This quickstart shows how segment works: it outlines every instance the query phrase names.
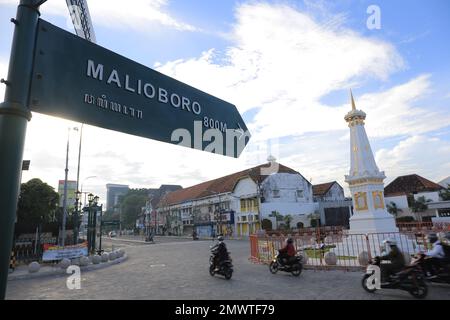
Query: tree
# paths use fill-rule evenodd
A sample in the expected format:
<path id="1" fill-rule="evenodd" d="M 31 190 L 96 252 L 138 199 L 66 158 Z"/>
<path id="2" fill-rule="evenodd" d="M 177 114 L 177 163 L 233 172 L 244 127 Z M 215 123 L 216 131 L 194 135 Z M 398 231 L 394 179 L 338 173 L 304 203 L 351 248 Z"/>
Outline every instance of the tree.
<path id="1" fill-rule="evenodd" d="M 411 211 L 415 213 L 417 218 L 419 218 L 417 220 L 421 221 L 421 217 L 418 213 L 425 212 L 428 208 L 427 202 L 428 203 L 432 201 L 430 199 L 426 199 L 425 196 L 421 196 L 416 199 L 413 199 L 411 202 Z"/>
<path id="2" fill-rule="evenodd" d="M 440 192 L 440 196 L 443 201 L 449 201 L 450 199 L 450 184 L 447 184 L 447 188 L 441 191 Z"/>
<path id="3" fill-rule="evenodd" d="M 403 211 L 403 210 L 397 207 L 396 203 L 392 202 L 389 203 L 391 204 L 387 204 L 387 211 L 391 214 L 396 218 L 397 218 L 398 214 Z"/>
<path id="4" fill-rule="evenodd" d="M 270 215 L 268 216 L 270 217 L 274 217 L 276 221 L 276 228 L 275 228 L 277 231 L 278 227 L 278 222 L 283 221 L 283 214 L 282 216 L 279 212 L 275 211 L 272 211 Z"/>
<path id="5" fill-rule="evenodd" d="M 262 228 L 267 231 L 271 231 L 272 229 L 272 221 L 268 219 L 263 219 L 262 224 Z"/>
<path id="6" fill-rule="evenodd" d="M 18 203 L 16 231 L 21 232 L 34 232 L 37 226 L 41 225 L 45 226 L 55 220 L 59 202 L 59 195 L 52 187 L 38 179 L 32 179 L 25 183 L 21 184 L 21 189 Z"/>
<path id="7" fill-rule="evenodd" d="M 319 227 L 320 225 L 320 215 L 318 211 L 315 211 L 315 212 L 308 215 L 307 214 L 307 218 L 311 221 L 310 222 L 311 227 Z"/>
<path id="8" fill-rule="evenodd" d="M 291 229 L 291 225 L 290 225 L 292 221 L 293 217 L 292 216 L 288 214 L 289 215 L 287 215 L 283 217 L 283 221 L 284 221 L 286 225 L 286 229 L 289 229 L 287 230 Z"/>
<path id="9" fill-rule="evenodd" d="M 120 205 L 122 224 L 125 228 L 133 228 L 140 213 L 141 213 L 142 207 L 144 207 L 148 198 L 148 189 L 132 189 L 120 199 Z"/>

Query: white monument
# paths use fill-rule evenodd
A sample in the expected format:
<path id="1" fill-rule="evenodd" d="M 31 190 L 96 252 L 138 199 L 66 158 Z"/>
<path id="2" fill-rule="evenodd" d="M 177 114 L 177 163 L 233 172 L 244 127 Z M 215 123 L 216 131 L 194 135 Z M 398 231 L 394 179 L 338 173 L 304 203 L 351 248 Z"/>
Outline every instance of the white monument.
<path id="1" fill-rule="evenodd" d="M 408 253 L 415 253 L 418 247 L 416 241 L 405 235 L 400 234 L 395 222 L 395 218 L 386 210 L 384 198 L 384 183 L 383 181 L 386 177 L 383 171 L 379 170 L 376 164 L 364 126 L 364 121 L 367 115 L 361 110 L 357 110 L 355 104 L 352 93 L 351 98 L 352 109 L 344 118 L 348 124 L 350 131 L 351 162 L 349 175 L 345 175 L 345 180 L 348 184 L 352 195 L 353 207 L 353 214 L 350 219 L 350 229 L 347 237 L 331 251 L 339 255 L 359 257 L 364 252 L 370 251 L 373 254 L 379 255 L 381 251 L 380 245 L 383 240 L 388 238 L 396 240 L 398 245 L 403 252 Z"/>
<path id="2" fill-rule="evenodd" d="M 383 171 L 380 172 L 376 164 L 364 126 L 364 121 L 367 115 L 362 111 L 356 109 L 353 97 L 351 92 L 352 110 L 344 117 L 348 124 L 350 131 L 351 163 L 349 175 L 345 175 L 345 180 L 349 185 L 353 201 L 354 214 L 350 219 L 350 233 L 357 234 L 398 232 L 394 217 L 386 210 L 384 198 L 384 183 L 383 181 L 386 177 Z"/>

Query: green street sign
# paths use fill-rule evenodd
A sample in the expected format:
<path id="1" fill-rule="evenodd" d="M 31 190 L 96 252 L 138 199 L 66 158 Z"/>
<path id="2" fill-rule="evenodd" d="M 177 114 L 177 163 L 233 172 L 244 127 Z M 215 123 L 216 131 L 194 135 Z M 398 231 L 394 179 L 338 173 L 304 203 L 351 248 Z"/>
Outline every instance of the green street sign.
<path id="1" fill-rule="evenodd" d="M 30 98 L 30 110 L 36 112 L 63 118 L 117 131 L 232 157 L 238 157 L 250 139 L 250 134 L 236 107 L 232 104 L 210 95 L 79 37 L 40 19 L 38 29 L 37 43 L 34 56 L 34 64 Z"/>

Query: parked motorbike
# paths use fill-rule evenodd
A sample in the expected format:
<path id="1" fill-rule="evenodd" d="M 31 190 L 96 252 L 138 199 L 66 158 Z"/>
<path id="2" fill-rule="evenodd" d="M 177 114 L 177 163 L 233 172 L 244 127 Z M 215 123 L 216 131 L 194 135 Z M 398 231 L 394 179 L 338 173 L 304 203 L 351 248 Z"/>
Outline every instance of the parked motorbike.
<path id="1" fill-rule="evenodd" d="M 298 277 L 301 273 L 303 269 L 303 256 L 299 254 L 296 255 L 294 261 L 290 263 L 284 263 L 281 258 L 279 252 L 272 261 L 269 266 L 269 269 L 272 274 L 278 273 L 276 272 L 280 271 L 289 272 L 293 275 Z"/>
<path id="2" fill-rule="evenodd" d="M 214 261 L 216 254 L 217 254 L 218 244 L 215 245 L 210 247 L 211 251 L 211 253 L 209 261 L 210 263 L 209 272 L 211 276 L 214 276 L 216 273 L 224 276 L 227 280 L 231 279 L 233 271 L 232 259 L 230 257 L 230 252 L 228 252 L 228 259 L 219 262 L 219 266 L 216 268 Z"/>
<path id="3" fill-rule="evenodd" d="M 409 292 L 413 297 L 421 299 L 425 298 L 428 292 L 428 288 L 425 282 L 422 271 L 420 267 L 417 259 L 414 259 L 409 266 L 407 266 L 401 271 L 393 275 L 389 275 L 389 279 L 380 279 L 380 289 L 397 289 Z M 369 269 L 362 279 L 362 287 L 368 292 L 373 293 L 378 289 L 369 285 L 370 280 L 369 278 L 373 275 L 374 271 L 370 272 Z M 380 267 L 381 261 L 380 257 L 377 257 L 369 262 L 369 264 Z"/>
<path id="4" fill-rule="evenodd" d="M 439 283 L 450 284 L 450 261 L 447 260 L 446 263 L 442 263 L 438 269 L 436 270 L 435 277 L 431 278 L 426 278 L 425 260 L 426 256 L 426 255 L 422 254 L 418 254 L 416 257 L 418 265 L 420 266 L 426 281 L 428 281 L 434 283 Z"/>
<path id="5" fill-rule="evenodd" d="M 154 235 L 152 234 L 150 234 L 145 237 L 145 242 L 150 242 L 154 243 Z"/>

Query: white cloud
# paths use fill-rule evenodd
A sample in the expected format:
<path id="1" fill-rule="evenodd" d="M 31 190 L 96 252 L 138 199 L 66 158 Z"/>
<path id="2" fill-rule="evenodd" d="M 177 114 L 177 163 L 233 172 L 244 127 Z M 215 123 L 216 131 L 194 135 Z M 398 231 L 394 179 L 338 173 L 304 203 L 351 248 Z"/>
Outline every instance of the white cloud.
<path id="1" fill-rule="evenodd" d="M 172 61 L 158 68 L 160 71 L 235 103 L 241 112 L 256 108 L 260 109 L 252 127 L 256 134 L 260 133 L 264 136 L 280 136 L 296 134 L 312 131 L 341 128 L 344 109 L 327 107 L 319 102 L 322 97 L 333 91 L 343 89 L 368 78 L 385 79 L 393 72 L 403 68 L 404 64 L 402 58 L 391 44 L 380 40 L 365 38 L 343 26 L 345 20 L 341 15 L 331 23 L 319 23 L 306 14 L 284 5 L 252 4 L 243 4 L 236 9 L 236 17 L 237 21 L 232 34 L 233 44 L 221 57 L 212 49 L 197 59 Z"/>
<path id="2" fill-rule="evenodd" d="M 347 128 L 342 116 L 350 110 L 349 103 L 339 106 L 324 105 L 320 100 L 333 91 L 362 86 L 368 78 L 385 80 L 394 72 L 404 68 L 405 63 L 395 48 L 389 42 L 363 37 L 345 27 L 345 16 L 339 15 L 331 22 L 323 23 L 313 20 L 311 16 L 284 5 L 244 4 L 235 9 L 237 22 L 232 33 L 233 44 L 222 56 L 214 50 L 205 51 L 198 59 L 177 60 L 158 67 L 158 70 L 236 104 L 241 113 L 257 107 L 257 113 L 249 127 L 255 140 L 302 134 L 309 132 L 320 132 Z M 387 137 L 423 133 L 441 128 L 450 122 L 450 116 L 428 105 L 420 104 L 420 100 L 431 92 L 431 75 L 421 75 L 381 92 L 356 96 L 358 106 L 368 113 L 368 133 L 374 137 Z"/>
<path id="3" fill-rule="evenodd" d="M 100 25 L 113 29 L 129 29 L 140 32 L 147 31 L 150 26 L 155 23 L 178 30 L 189 31 L 196 31 L 197 29 L 193 26 L 179 21 L 166 12 L 165 8 L 168 4 L 168 0 L 135 0 L 131 1 L 113 0 L 104 1 L 98 0 L 88 0 L 88 6 L 94 27 Z M 57 1 L 54 0 L 45 2 L 41 7 L 41 13 L 44 15 L 48 14 L 61 16 L 67 18 L 70 24 L 69 12 L 65 1 L 61 0 Z M 17 5 L 17 0 L 0 0 L 0 4 Z"/>
<path id="4" fill-rule="evenodd" d="M 428 137 L 421 135 L 415 135 L 400 142 L 394 147 L 390 149 L 382 149 L 376 152 L 376 160 L 380 169 L 385 171 L 388 178 L 385 182 L 390 182 L 398 176 L 416 173 L 426 178 L 436 182 L 444 176 L 447 176 L 450 171 L 450 142 L 432 137 Z"/>
<path id="5" fill-rule="evenodd" d="M 448 126 L 450 122 L 450 114 L 437 109 L 428 103 L 421 102 L 421 99 L 426 97 L 432 92 L 430 79 L 430 75 L 422 75 L 413 79 L 406 83 L 399 85 L 380 93 L 362 95 L 355 104 L 367 112 L 367 131 L 370 136 L 378 138 L 406 135 L 415 135 L 422 134 Z"/>

